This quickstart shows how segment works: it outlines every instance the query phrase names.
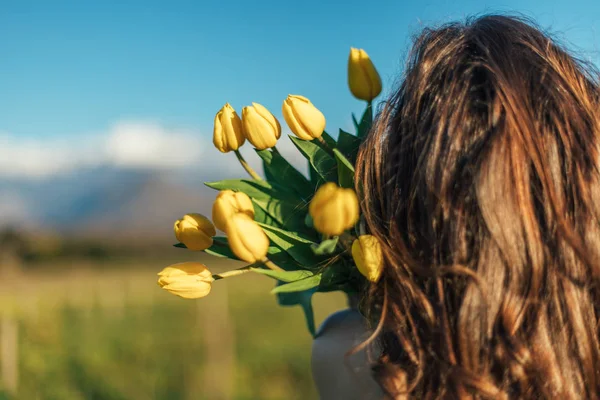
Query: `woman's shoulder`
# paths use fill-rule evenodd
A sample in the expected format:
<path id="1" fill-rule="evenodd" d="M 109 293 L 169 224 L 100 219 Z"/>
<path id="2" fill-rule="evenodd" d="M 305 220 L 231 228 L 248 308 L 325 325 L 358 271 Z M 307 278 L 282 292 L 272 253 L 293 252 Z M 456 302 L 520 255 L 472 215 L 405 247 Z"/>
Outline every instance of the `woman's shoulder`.
<path id="1" fill-rule="evenodd" d="M 368 353 L 364 350 L 352 355 L 346 354 L 369 337 L 369 332 L 365 319 L 357 310 L 347 309 L 335 313 L 328 317 L 319 328 L 312 347 L 312 372 L 316 387 L 322 400 L 345 399 L 381 399 L 383 395 L 381 389 L 372 377 Z M 372 353 L 370 361 L 377 355 Z"/>

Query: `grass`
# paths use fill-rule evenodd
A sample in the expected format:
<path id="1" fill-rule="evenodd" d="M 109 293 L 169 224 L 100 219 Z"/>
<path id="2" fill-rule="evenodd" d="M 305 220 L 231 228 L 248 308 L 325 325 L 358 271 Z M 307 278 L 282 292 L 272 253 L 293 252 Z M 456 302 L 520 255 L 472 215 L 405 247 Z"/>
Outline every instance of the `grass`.
<path id="1" fill-rule="evenodd" d="M 274 282 L 263 276 L 251 274 L 216 282 L 210 295 L 201 300 L 183 300 L 167 293 L 156 285 L 156 272 L 174 260 L 146 260 L 93 263 L 84 260 L 61 265 L 52 264 L 37 266 L 35 270 L 2 277 L 5 290 L 0 293 L 3 324 L 8 321 L 18 326 L 18 344 L 8 348 L 16 351 L 17 389 L 12 395 L 7 388 L 0 399 L 185 399 L 308 399 L 317 398 L 310 375 L 310 354 L 311 338 L 304 324 L 304 317 L 299 307 L 278 307 L 269 292 Z M 342 293 L 316 294 L 314 301 L 318 324 L 328 314 L 346 306 Z M 238 265 L 210 258 L 211 271 L 220 272 Z"/>

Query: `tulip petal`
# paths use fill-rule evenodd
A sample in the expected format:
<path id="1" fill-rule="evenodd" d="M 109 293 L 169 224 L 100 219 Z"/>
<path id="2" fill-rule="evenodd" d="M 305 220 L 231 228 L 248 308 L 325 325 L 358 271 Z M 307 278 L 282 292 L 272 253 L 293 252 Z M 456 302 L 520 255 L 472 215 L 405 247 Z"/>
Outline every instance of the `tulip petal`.
<path id="1" fill-rule="evenodd" d="M 176 238 L 180 243 L 181 241 L 180 236 L 179 231 L 180 233 L 180 229 L 179 227 L 181 220 L 176 220 L 174 224 L 174 231 Z"/>
<path id="2" fill-rule="evenodd" d="M 348 82 L 350 90 L 355 97 L 367 101 L 371 101 L 381 93 L 381 79 L 376 69 L 368 55 L 363 49 L 352 48 L 348 60 Z"/>
<path id="3" fill-rule="evenodd" d="M 223 128 L 220 119 L 222 114 L 222 110 L 216 114 L 214 121 L 213 136 L 213 143 L 216 148 L 223 153 L 227 152 L 227 148 L 223 132 Z"/>
<path id="4" fill-rule="evenodd" d="M 235 200 L 235 204 L 237 208 L 237 212 L 241 212 L 247 214 L 250 218 L 254 219 L 254 207 L 252 201 L 248 195 L 242 192 L 235 192 L 233 196 Z"/>
<path id="5" fill-rule="evenodd" d="M 347 208 L 347 229 L 348 229 L 355 225 L 358 221 L 360 212 L 359 211 L 359 206 L 358 199 L 354 190 L 350 189 L 343 189 L 344 191 L 345 200 L 344 203 Z"/>
<path id="6" fill-rule="evenodd" d="M 321 209 L 325 203 L 326 203 L 334 196 L 336 191 L 338 187 L 335 183 L 331 182 L 327 182 L 320 187 L 315 195 L 311 201 L 309 207 L 309 212 L 312 216 L 314 210 Z"/>
<path id="7" fill-rule="evenodd" d="M 296 101 L 292 110 L 296 116 L 296 118 L 302 126 L 310 139 L 317 138 L 321 136 L 325 128 L 326 121 L 324 116 L 311 102 L 305 103 L 307 102 Z"/>
<path id="8" fill-rule="evenodd" d="M 276 121 L 276 128 L 273 128 L 273 123 L 264 118 L 257 112 L 256 107 L 257 105 L 263 108 L 263 113 L 271 114 L 265 108 L 253 102 L 254 106 L 245 107 L 242 111 L 242 124 L 244 133 L 246 137 L 252 144 L 257 149 L 261 150 L 275 146 L 278 138 L 280 137 L 280 127 Z"/>
<path id="9" fill-rule="evenodd" d="M 253 132 L 248 138 L 250 141 L 257 149 L 262 150 L 273 147 L 276 143 L 276 137 L 269 133 L 271 129 L 271 125 L 265 120 L 257 116 L 254 119 L 252 123 L 252 128 L 250 132 Z"/>
<path id="10" fill-rule="evenodd" d="M 346 230 L 352 228 L 358 220 L 359 216 L 359 206 L 357 197 L 354 190 L 341 188 L 334 183 L 330 182 L 321 186 L 309 204 L 309 212 L 312 218 L 315 229 L 323 234 L 336 236 L 341 234 Z"/>
<path id="11" fill-rule="evenodd" d="M 201 251 L 206 249 L 212 246 L 213 242 L 212 237 L 208 236 L 202 231 L 197 229 L 190 228 L 188 229 L 183 229 L 180 234 L 181 242 L 186 245 L 189 250 L 197 251 Z"/>
<path id="12" fill-rule="evenodd" d="M 205 279 L 212 278 L 212 274 L 204 264 L 197 262 L 184 262 L 171 265 L 163 269 L 158 275 L 161 276 L 172 276 L 195 275 L 199 275 Z"/>
<path id="13" fill-rule="evenodd" d="M 283 115 L 286 122 L 292 132 L 301 139 L 306 140 L 311 140 L 312 138 L 304 129 L 296 117 L 295 113 L 293 111 L 293 103 L 289 98 L 284 101 L 282 109 Z"/>
<path id="14" fill-rule="evenodd" d="M 174 226 L 176 237 L 181 243 L 185 244 L 188 249 L 198 251 L 204 250 L 212 245 L 213 241 L 211 237 L 216 235 L 216 230 L 213 224 L 207 218 L 200 214 L 191 213 L 185 215 L 182 219 L 176 222 Z"/>
<path id="15" fill-rule="evenodd" d="M 353 95 L 357 98 L 364 100 L 368 98 L 369 92 L 368 88 L 365 86 L 366 82 L 363 74 L 360 67 L 360 53 L 359 49 L 351 48 L 348 63 L 348 84 L 351 91 Z"/>
<path id="16" fill-rule="evenodd" d="M 186 262 L 184 263 L 175 264 L 165 268 L 159 273 L 158 283 L 163 289 L 167 290 L 173 294 L 186 298 L 197 298 L 206 296 L 210 291 L 211 285 L 214 280 L 211 273 L 205 265 L 195 262 Z"/>
<path id="17" fill-rule="evenodd" d="M 306 140 L 311 140 L 321 136 L 325 128 L 325 117 L 306 97 L 298 95 L 288 95 L 282 106 L 282 111 L 287 124 L 292 132 L 301 139 Z"/>
<path id="18" fill-rule="evenodd" d="M 347 226 L 348 216 L 348 206 L 345 202 L 346 198 L 342 189 L 338 189 L 337 194 L 333 197 L 333 201 L 328 205 L 328 210 L 327 214 L 330 215 L 335 216 L 335 218 L 331 218 L 332 220 L 331 228 L 330 229 L 331 235 L 337 236 L 343 233 Z"/>
<path id="19" fill-rule="evenodd" d="M 211 283 L 196 278 L 191 276 L 185 276 L 187 277 L 182 277 L 175 281 L 166 285 L 162 286 L 162 288 L 182 298 L 193 299 L 204 297 L 210 293 L 211 287 Z"/>
<path id="20" fill-rule="evenodd" d="M 229 146 L 232 150 L 236 150 L 244 144 L 245 139 L 242 128 L 241 119 L 233 108 L 229 105 L 230 111 L 228 114 L 227 127 L 226 134 L 227 142 Z"/>
<path id="21" fill-rule="evenodd" d="M 251 200 L 244 192 L 235 192 L 231 190 L 224 190 L 219 193 L 213 204 L 212 213 L 213 222 L 218 229 L 225 232 L 227 222 L 232 214 L 239 213 L 244 213 L 254 220 L 254 208 Z"/>
<path id="22" fill-rule="evenodd" d="M 281 127 L 278 120 L 274 116 L 267 108 L 258 103 L 252 103 L 258 115 L 260 115 L 263 119 L 267 121 L 271 127 L 274 133 L 276 139 L 279 139 L 281 135 Z"/>
<path id="23" fill-rule="evenodd" d="M 212 237 L 216 235 L 216 231 L 214 225 L 208 218 L 201 214 L 195 213 L 189 213 L 184 216 L 183 222 L 191 225 L 187 226 L 192 226 L 202 231 L 207 235 Z"/>
<path id="24" fill-rule="evenodd" d="M 379 278 L 383 269 L 383 254 L 380 243 L 377 238 L 371 235 L 362 235 L 352 243 L 352 255 L 358 269 L 369 281 L 376 282 Z"/>
<path id="25" fill-rule="evenodd" d="M 253 263 L 258 261 L 262 261 L 266 256 L 269 246 L 269 239 L 258 224 L 246 214 L 239 213 L 231 216 L 227 224 L 226 229 L 229 244 L 231 249 L 237 257 L 249 263 Z"/>
<path id="26" fill-rule="evenodd" d="M 218 150 L 224 153 L 231 151 L 236 150 L 244 144 L 245 140 L 242 130 L 241 120 L 231 105 L 228 102 L 216 115 L 215 117 L 213 133 L 213 143 Z"/>
<path id="27" fill-rule="evenodd" d="M 372 61 L 368 55 L 365 51 L 361 49 L 360 54 L 361 60 L 360 65 L 366 77 L 367 82 L 369 82 L 369 97 L 371 100 L 378 96 L 382 90 L 382 86 L 381 79 Z"/>

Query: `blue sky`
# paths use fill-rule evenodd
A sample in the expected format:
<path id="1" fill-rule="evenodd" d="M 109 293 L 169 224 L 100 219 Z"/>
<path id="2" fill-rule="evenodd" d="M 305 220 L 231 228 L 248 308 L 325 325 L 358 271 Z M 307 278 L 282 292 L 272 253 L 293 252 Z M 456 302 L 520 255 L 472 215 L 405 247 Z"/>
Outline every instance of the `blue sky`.
<path id="1" fill-rule="evenodd" d="M 386 91 L 397 78 L 412 35 L 426 25 L 460 19 L 472 14 L 488 12 L 519 12 L 532 17 L 543 27 L 550 29 L 575 46 L 581 54 L 600 65 L 600 0 L 414 1 L 385 1 L 373 2 L 349 0 L 337 2 L 313 0 L 293 1 L 166 1 L 124 1 L 0 0 L 0 144 L 5 143 L 4 153 L 21 154 L 21 165 L 49 151 L 55 151 L 63 157 L 83 143 L 99 143 L 124 124 L 157 128 L 165 136 L 188 137 L 196 135 L 202 138 L 201 145 L 205 147 L 210 139 L 214 114 L 227 101 L 238 110 L 253 101 L 263 104 L 280 118 L 282 101 L 288 93 L 302 94 L 310 98 L 327 116 L 329 131 L 350 127 L 350 112 L 362 110 L 362 104 L 351 97 L 346 85 L 346 63 L 350 46 L 366 48 L 381 73 Z M 28 151 L 14 150 L 23 142 Z M 88 147 L 85 151 L 91 154 L 95 151 Z"/>

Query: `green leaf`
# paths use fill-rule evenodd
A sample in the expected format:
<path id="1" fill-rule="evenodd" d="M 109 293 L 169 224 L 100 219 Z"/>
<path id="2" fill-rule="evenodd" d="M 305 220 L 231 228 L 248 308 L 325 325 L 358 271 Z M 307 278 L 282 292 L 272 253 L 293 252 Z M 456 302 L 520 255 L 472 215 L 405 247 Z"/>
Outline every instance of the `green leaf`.
<path id="1" fill-rule="evenodd" d="M 311 248 L 314 254 L 319 255 L 329 255 L 334 253 L 340 237 L 335 237 L 330 239 L 325 240 L 318 244 L 311 245 Z"/>
<path id="2" fill-rule="evenodd" d="M 209 248 L 204 250 L 205 253 L 216 256 L 220 257 L 224 257 L 236 260 L 239 260 L 237 256 L 232 252 L 229 246 L 228 241 L 226 237 L 213 237 L 213 245 Z"/>
<path id="3" fill-rule="evenodd" d="M 323 183 L 323 181 L 319 174 L 309 162 L 309 175 L 311 184 L 315 187 L 315 192 L 319 185 Z"/>
<path id="4" fill-rule="evenodd" d="M 348 188 L 354 188 L 354 175 L 355 171 L 353 166 L 346 158 L 337 148 L 333 150 L 336 159 L 338 170 L 338 182 L 341 187 Z"/>
<path id="5" fill-rule="evenodd" d="M 316 287 L 305 291 L 285 293 L 277 293 L 277 300 L 279 305 L 288 307 L 298 305 L 302 307 L 305 317 L 308 329 L 312 336 L 314 337 L 316 333 L 314 318 L 314 313 L 312 305 L 312 296 L 316 291 Z M 282 285 L 282 282 L 278 282 L 278 285 Z"/>
<path id="6" fill-rule="evenodd" d="M 262 274 L 281 281 L 286 282 L 293 282 L 315 275 L 311 272 L 306 270 L 282 271 L 276 271 L 269 269 L 255 268 L 251 268 L 252 271 L 257 273 Z"/>
<path id="7" fill-rule="evenodd" d="M 257 199 L 252 199 L 253 203 L 263 210 L 277 222 L 277 226 L 282 227 L 288 230 L 297 232 L 300 231 L 308 232 L 309 231 L 304 223 L 304 218 L 307 211 L 307 205 L 302 207 L 298 206 L 294 206 L 286 202 L 273 198 L 269 200 Z"/>
<path id="8" fill-rule="evenodd" d="M 277 181 L 276 177 L 273 174 L 266 161 L 262 160 L 264 174 L 267 181 L 268 182 L 272 183 Z M 259 150 L 254 149 L 257 151 Z"/>
<path id="9" fill-rule="evenodd" d="M 276 227 L 270 226 L 263 224 L 258 224 L 265 229 L 274 232 L 288 239 L 292 242 L 300 244 L 309 245 L 315 243 L 315 242 L 305 235 L 284 230 Z M 286 250 L 285 248 L 282 249 Z"/>
<path id="10" fill-rule="evenodd" d="M 277 286 L 270 292 L 274 294 L 279 293 L 283 293 L 298 292 L 318 287 L 321 280 L 322 274 L 316 274 L 303 279 L 284 284 L 280 286 Z"/>
<path id="11" fill-rule="evenodd" d="M 312 141 L 306 141 L 295 137 L 289 136 L 295 145 L 300 151 L 309 161 L 311 165 L 318 174 L 322 181 L 326 182 L 329 181 L 336 182 L 337 180 L 336 164 L 334 158 L 326 151 Z"/>
<path id="12" fill-rule="evenodd" d="M 352 118 L 354 126 L 357 132 L 358 132 L 360 127 L 360 123 L 358 122 L 356 117 L 354 113 L 352 113 Z"/>
<path id="13" fill-rule="evenodd" d="M 259 201 L 264 201 L 268 202 L 275 199 L 286 203 L 286 208 L 294 209 L 304 207 L 305 203 L 296 195 L 286 191 L 277 184 L 264 181 L 249 180 L 241 179 L 232 179 L 213 182 L 208 182 L 204 185 L 217 190 L 228 190 L 239 191 L 244 193 L 254 200 Z M 255 214 L 255 221 L 269 225 L 282 226 L 282 223 L 278 222 L 275 218 L 257 204 L 254 208 Z"/>
<path id="14" fill-rule="evenodd" d="M 338 138 L 338 142 L 337 147 L 348 159 L 352 165 L 355 165 L 358 152 L 361 142 L 360 138 L 351 134 L 340 129 Z"/>
<path id="15" fill-rule="evenodd" d="M 257 204 L 254 201 L 254 214 L 255 212 L 254 219 L 255 221 L 261 223 L 274 226 L 282 227 L 282 225 L 278 222 L 269 214 Z"/>
<path id="16" fill-rule="evenodd" d="M 307 199 L 311 197 L 314 191 L 314 186 L 302 173 L 297 170 L 280 154 L 268 149 L 263 150 L 256 150 L 257 154 L 262 158 L 265 171 L 265 175 L 268 172 L 269 181 L 275 181 L 283 187 L 292 189 L 294 192 L 302 198 Z"/>
<path id="17" fill-rule="evenodd" d="M 205 185 L 216 190 L 230 190 L 243 192 L 252 198 L 259 199 L 268 200 L 272 198 L 276 198 L 282 200 L 287 201 L 295 205 L 302 204 L 302 201 L 295 196 L 285 191 L 285 189 L 274 183 L 270 183 L 265 181 L 240 179 L 230 179 L 214 182 L 206 182 Z"/>
<path id="18" fill-rule="evenodd" d="M 298 263 L 286 252 L 280 248 L 274 245 L 271 245 L 268 250 L 268 258 L 280 267 L 286 270 L 292 271 L 301 269 L 303 267 Z M 228 244 L 228 241 L 226 237 L 215 237 L 214 240 L 215 244 L 208 249 L 204 250 L 205 253 L 219 257 L 223 257 L 235 260 L 239 260 L 231 250 Z"/>
<path id="19" fill-rule="evenodd" d="M 177 243 L 173 245 L 174 247 L 187 249 L 186 245 L 182 243 Z"/>
<path id="20" fill-rule="evenodd" d="M 276 245 L 272 244 L 268 250 L 268 258 L 274 263 L 287 271 L 291 271 L 298 270 L 303 268 L 291 255 Z"/>
<path id="21" fill-rule="evenodd" d="M 279 247 L 287 253 L 304 268 L 317 268 L 318 264 L 322 262 L 322 260 L 315 256 L 311 249 L 311 246 L 314 242 L 308 239 L 304 236 L 271 226 L 263 224 L 259 224 L 263 229 L 273 244 Z"/>
<path id="22" fill-rule="evenodd" d="M 348 285 L 354 270 L 356 268 L 342 261 L 340 261 L 329 265 L 322 271 L 322 277 L 318 292 L 328 292 L 347 289 Z"/>
<path id="23" fill-rule="evenodd" d="M 357 129 L 358 137 L 363 138 L 367 134 L 371 127 L 373 119 L 372 104 L 373 103 L 369 102 L 364 112 L 359 125 Z"/>

